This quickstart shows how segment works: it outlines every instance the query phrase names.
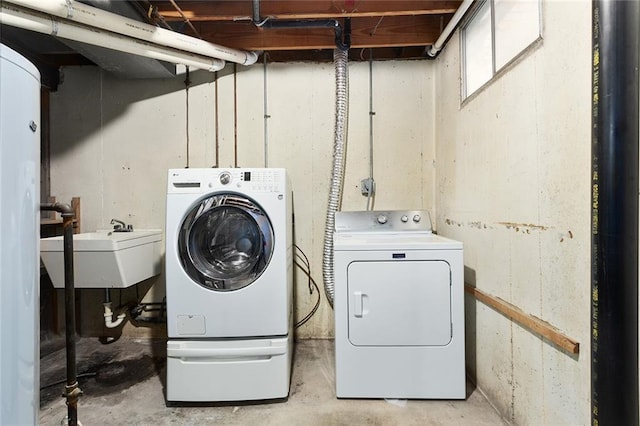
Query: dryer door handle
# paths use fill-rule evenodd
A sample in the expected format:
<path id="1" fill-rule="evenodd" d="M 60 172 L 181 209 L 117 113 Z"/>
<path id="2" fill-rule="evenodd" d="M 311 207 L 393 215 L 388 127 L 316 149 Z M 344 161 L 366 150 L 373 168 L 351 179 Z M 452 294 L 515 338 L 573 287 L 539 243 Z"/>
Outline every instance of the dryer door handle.
<path id="1" fill-rule="evenodd" d="M 366 295 L 360 291 L 357 291 L 353 292 L 353 308 L 354 316 L 359 318 L 363 317 L 364 311 L 364 299 Z"/>

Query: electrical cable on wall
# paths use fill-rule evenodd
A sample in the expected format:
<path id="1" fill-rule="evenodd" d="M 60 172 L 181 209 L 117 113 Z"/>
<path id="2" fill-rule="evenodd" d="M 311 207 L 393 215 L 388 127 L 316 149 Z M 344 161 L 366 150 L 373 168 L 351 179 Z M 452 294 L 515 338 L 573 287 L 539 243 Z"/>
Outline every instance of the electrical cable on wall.
<path id="1" fill-rule="evenodd" d="M 373 210 L 375 191 L 375 181 L 373 177 L 374 157 L 374 153 L 373 122 L 373 118 L 375 114 L 373 110 L 373 72 L 372 49 L 370 49 L 369 62 L 369 172 L 367 192 L 367 199 L 366 210 Z"/>
<path id="2" fill-rule="evenodd" d="M 299 328 L 311 319 L 318 309 L 321 301 L 321 295 L 319 289 L 319 287 L 311 275 L 310 263 L 307 256 L 299 246 L 293 245 L 296 250 L 295 255 L 301 261 L 294 260 L 295 265 L 302 270 L 302 271 L 308 278 L 309 295 L 313 295 L 315 289 L 317 296 L 315 304 L 309 313 L 295 324 L 295 328 Z M 299 263 L 302 262 L 302 265 Z"/>

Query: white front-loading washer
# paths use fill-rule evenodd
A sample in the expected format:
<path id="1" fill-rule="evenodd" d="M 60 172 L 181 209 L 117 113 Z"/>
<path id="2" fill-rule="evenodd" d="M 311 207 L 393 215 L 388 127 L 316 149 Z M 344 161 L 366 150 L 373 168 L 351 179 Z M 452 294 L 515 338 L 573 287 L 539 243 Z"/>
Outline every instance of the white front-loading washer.
<path id="1" fill-rule="evenodd" d="M 168 174 L 166 230 L 166 288 L 168 341 L 167 346 L 167 403 L 239 401 L 287 398 L 289 391 L 293 339 L 292 326 L 292 201 L 285 169 L 232 169 L 171 169 Z"/>
<path id="2" fill-rule="evenodd" d="M 334 298 L 335 327 L 336 395 L 341 398 L 465 399 L 465 344 L 463 285 L 463 243 L 434 235 L 431 231 L 431 222 L 427 211 L 367 211 L 363 212 L 338 212 L 335 217 L 334 252 L 335 293 Z"/>

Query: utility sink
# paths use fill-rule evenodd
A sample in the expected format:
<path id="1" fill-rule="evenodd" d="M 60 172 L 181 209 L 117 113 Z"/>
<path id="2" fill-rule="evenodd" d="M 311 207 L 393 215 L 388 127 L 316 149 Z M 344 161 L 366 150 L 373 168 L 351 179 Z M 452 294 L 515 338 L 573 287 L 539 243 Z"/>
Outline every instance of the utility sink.
<path id="1" fill-rule="evenodd" d="M 74 262 L 74 283 L 76 288 L 125 288 L 131 286 L 160 273 L 161 269 L 161 248 L 162 230 L 138 230 L 127 232 L 115 232 L 111 230 L 99 230 L 91 233 L 73 234 Z M 63 236 L 41 239 L 40 251 L 41 257 L 55 288 L 64 288 L 64 271 Z"/>

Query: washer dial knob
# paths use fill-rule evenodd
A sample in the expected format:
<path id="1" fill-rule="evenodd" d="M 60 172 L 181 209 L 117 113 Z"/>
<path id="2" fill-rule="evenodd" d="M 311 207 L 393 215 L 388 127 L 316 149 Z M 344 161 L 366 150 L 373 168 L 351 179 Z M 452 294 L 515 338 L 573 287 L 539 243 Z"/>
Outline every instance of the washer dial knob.
<path id="1" fill-rule="evenodd" d="M 230 173 L 226 172 L 223 172 L 219 177 L 220 183 L 224 185 L 226 185 L 231 182 L 231 177 Z"/>
<path id="2" fill-rule="evenodd" d="M 413 221 L 416 223 L 420 222 L 421 218 L 422 217 L 418 214 L 417 214 L 413 216 Z"/>
<path id="3" fill-rule="evenodd" d="M 386 216 L 382 214 L 381 214 L 377 216 L 377 222 L 380 224 L 385 224 L 387 221 L 388 220 Z"/>
<path id="4" fill-rule="evenodd" d="M 407 215 L 404 215 L 401 217 L 401 221 L 404 223 L 408 222 L 408 217 Z"/>

